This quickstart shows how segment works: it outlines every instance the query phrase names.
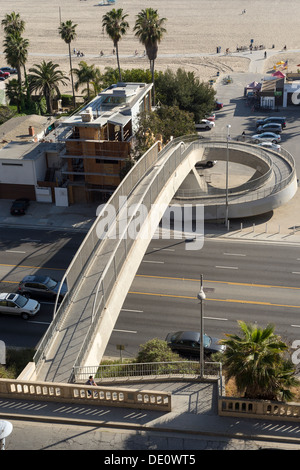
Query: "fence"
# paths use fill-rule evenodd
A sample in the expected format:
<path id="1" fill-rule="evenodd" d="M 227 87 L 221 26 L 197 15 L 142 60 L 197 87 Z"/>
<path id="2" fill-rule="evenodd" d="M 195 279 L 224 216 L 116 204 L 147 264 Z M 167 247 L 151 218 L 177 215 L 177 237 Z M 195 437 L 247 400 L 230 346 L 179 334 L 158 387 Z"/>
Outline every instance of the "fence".
<path id="1" fill-rule="evenodd" d="M 255 400 L 231 397 L 227 397 L 219 396 L 218 411 L 219 416 L 253 418 L 261 418 L 273 420 L 290 421 L 300 422 L 300 403 L 283 403 L 264 400 Z"/>
<path id="2" fill-rule="evenodd" d="M 0 379 L 0 397 L 18 399 L 59 402 L 77 404 L 82 404 L 136 408 L 164 411 L 171 411 L 171 393 L 167 392 L 154 391 L 120 388 L 95 386 L 91 386 L 75 384 L 74 385 L 68 384 L 40 382 L 32 382 L 4 379 Z"/>
<path id="3" fill-rule="evenodd" d="M 239 202 L 243 197 L 243 201 L 249 201 L 258 199 L 262 199 L 272 194 L 279 192 L 287 186 L 295 176 L 295 161 L 291 154 L 281 147 L 280 153 L 276 152 L 272 153 L 265 149 L 257 146 L 250 142 L 240 143 L 231 139 L 228 145 L 229 150 L 239 150 L 256 156 L 267 164 L 270 168 L 264 174 L 257 178 L 244 183 L 236 188 L 228 188 L 228 194 L 231 204 L 235 202 L 235 198 Z M 175 199 L 202 198 L 218 197 L 220 203 L 222 198 L 225 200 L 225 189 L 223 190 L 210 187 L 207 193 L 200 189 L 179 189 L 174 196 Z M 277 161 L 282 162 L 282 174 L 279 183 L 271 185 L 263 189 L 260 189 L 270 178 L 274 170 L 274 157 Z M 209 141 L 208 148 L 224 148 L 224 138 L 214 136 L 213 140 L 205 139 Z M 281 171 L 276 164 L 276 172 Z M 205 200 L 205 204 L 210 204 L 209 200 Z M 214 198 L 211 202 L 215 203 Z"/>
<path id="4" fill-rule="evenodd" d="M 73 379 L 76 383 L 81 382 L 85 382 L 90 375 L 93 375 L 98 382 L 116 382 L 135 381 L 159 379 L 159 380 L 184 378 L 195 379 L 199 379 L 200 369 L 200 363 L 196 361 L 176 361 L 172 362 L 135 363 L 127 363 L 81 367 L 76 365 L 73 369 Z M 207 378 L 217 378 L 220 382 L 220 394 L 222 394 L 222 364 L 218 362 L 205 362 L 203 375 Z"/>
<path id="5" fill-rule="evenodd" d="M 175 139 L 168 143 L 162 151 L 158 153 L 158 143 L 149 149 L 126 176 L 102 210 L 95 222 L 86 236 L 64 276 L 62 281 L 66 281 L 68 286 L 68 292 L 57 310 L 57 301 L 56 301 L 54 318 L 46 333 L 42 339 L 34 358 L 36 365 L 44 358 L 49 344 L 72 299 L 74 293 L 80 282 L 84 270 L 86 270 L 96 250 L 100 251 L 105 241 L 97 235 L 98 218 L 105 212 L 107 206 L 111 205 L 116 209 L 112 220 L 108 222 L 108 226 L 116 222 L 116 217 L 122 212 L 122 207 L 119 207 L 120 197 L 124 196 L 124 206 L 140 181 L 146 182 L 140 192 L 144 191 L 138 201 L 138 205 L 142 204 L 149 212 L 159 193 L 176 169 L 192 150 L 217 145 L 216 142 L 225 147 L 228 140 L 224 137 L 201 138 L 197 134 Z M 110 257 L 107 261 L 95 293 L 91 324 L 79 351 L 75 365 L 80 365 L 91 341 L 95 330 L 95 326 L 101 317 L 105 304 L 112 290 L 120 268 L 124 262 L 134 241 L 127 237 L 119 236 L 111 253 Z M 135 216 L 135 212 L 129 220 L 125 229 L 130 225 Z M 254 145 L 248 146 L 254 152 L 258 151 Z M 244 145 L 239 142 L 231 145 Z M 282 184 L 287 184 L 285 180 Z"/>
<path id="6" fill-rule="evenodd" d="M 51 340 L 71 301 L 72 296 L 81 278 L 81 274 L 87 267 L 95 250 L 99 249 L 104 240 L 99 239 L 97 233 L 97 229 L 98 217 L 84 239 L 72 261 L 63 277 L 61 284 L 65 281 L 68 287 L 68 291 L 58 308 L 58 296 L 54 308 L 54 316 L 49 327 L 41 341 L 34 357 L 34 360 L 37 365 L 44 356 L 48 345 Z M 147 171 L 154 164 L 157 159 L 158 152 L 157 148 L 158 142 L 146 152 L 138 164 L 134 166 L 121 183 L 107 203 L 102 212 L 105 212 L 105 208 L 108 204 L 112 204 L 118 214 L 119 211 L 119 200 L 120 196 L 124 196 L 128 197 L 137 184 Z"/>

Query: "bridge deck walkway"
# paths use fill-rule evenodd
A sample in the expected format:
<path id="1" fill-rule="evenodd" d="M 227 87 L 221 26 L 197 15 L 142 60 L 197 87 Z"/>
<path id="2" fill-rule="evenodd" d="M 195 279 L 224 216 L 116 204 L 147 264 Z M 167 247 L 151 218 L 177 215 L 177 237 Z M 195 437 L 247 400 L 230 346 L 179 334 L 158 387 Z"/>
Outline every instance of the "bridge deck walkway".
<path id="1" fill-rule="evenodd" d="M 118 241 L 118 236 L 114 239 L 106 239 L 101 245 L 101 249 L 95 253 L 92 263 L 83 275 L 80 283 L 61 324 L 58 329 L 44 360 L 37 373 L 37 380 L 56 382 L 68 382 L 74 365 L 82 344 L 87 333 L 91 322 L 94 299 L 99 280 L 117 245 Z M 168 158 L 168 153 L 161 161 L 158 161 L 156 165 L 151 168 L 133 192 L 128 201 L 128 206 L 139 203 L 144 192 L 158 167 L 163 164 L 164 158 Z M 117 217 L 115 222 L 117 227 L 120 220 L 128 215 L 121 210 Z"/>
<path id="2" fill-rule="evenodd" d="M 94 300 L 100 278 L 112 255 L 119 241 L 118 237 L 107 239 L 101 245 L 98 251 L 95 252 L 93 261 L 88 269 L 85 270 L 78 288 L 73 297 L 66 313 L 57 331 L 52 340 L 52 343 L 41 366 L 37 369 L 37 379 L 43 381 L 64 382 L 68 382 L 71 376 L 73 367 L 75 363 L 86 335 L 91 324 Z M 170 148 L 168 152 L 151 167 L 147 173 L 130 195 L 127 206 L 140 203 L 144 194 L 155 174 L 174 150 L 174 148 Z M 274 172 L 272 184 L 276 184 L 283 177 L 282 172 L 288 173 L 288 164 L 285 162 L 279 165 L 274 155 Z M 117 216 L 115 222 L 117 227 L 124 216 L 127 218 L 127 208 L 126 215 L 122 209 Z M 247 194 L 239 196 L 240 202 L 249 196 L 249 191 Z M 232 202 L 236 202 L 234 196 Z"/>

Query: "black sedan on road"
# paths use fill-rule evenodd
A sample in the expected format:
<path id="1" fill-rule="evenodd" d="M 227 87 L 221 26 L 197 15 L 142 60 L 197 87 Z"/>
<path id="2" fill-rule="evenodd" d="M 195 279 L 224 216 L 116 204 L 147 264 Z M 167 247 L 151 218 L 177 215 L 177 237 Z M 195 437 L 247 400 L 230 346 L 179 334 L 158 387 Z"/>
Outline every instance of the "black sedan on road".
<path id="1" fill-rule="evenodd" d="M 29 199 L 25 198 L 19 198 L 21 199 L 16 199 L 12 204 L 10 211 L 11 215 L 24 215 L 29 205 Z"/>
<path id="2" fill-rule="evenodd" d="M 173 333 L 169 333 L 166 338 L 167 343 L 170 348 L 174 351 L 182 355 L 187 356 L 200 356 L 200 333 L 193 331 L 181 331 Z M 219 345 L 220 339 L 211 337 L 205 334 L 203 335 L 204 343 L 204 354 L 208 356 L 213 353 L 221 352 L 222 354 L 225 350 L 225 345 Z"/>

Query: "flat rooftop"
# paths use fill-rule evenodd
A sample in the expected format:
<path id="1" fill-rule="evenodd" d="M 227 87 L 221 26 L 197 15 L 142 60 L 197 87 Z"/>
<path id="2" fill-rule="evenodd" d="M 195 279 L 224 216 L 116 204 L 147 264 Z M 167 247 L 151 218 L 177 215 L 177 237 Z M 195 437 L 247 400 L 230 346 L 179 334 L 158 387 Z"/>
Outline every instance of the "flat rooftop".
<path id="1" fill-rule="evenodd" d="M 141 100 L 152 88 L 152 84 L 138 83 L 125 83 L 122 82 L 112 85 L 100 93 L 90 102 L 76 114 L 67 118 L 61 122 L 61 126 L 102 126 L 109 122 L 116 124 L 125 125 L 131 117 L 131 109 L 137 101 Z M 90 115 L 92 119 L 88 119 Z"/>
<path id="2" fill-rule="evenodd" d="M 12 141 L 11 141 L 4 146 L 0 150 L 0 160 L 2 161 L 6 159 L 9 160 L 36 160 L 43 154 L 47 151 L 51 150 L 55 144 L 53 144 L 46 142 L 41 143 L 41 142 Z"/>

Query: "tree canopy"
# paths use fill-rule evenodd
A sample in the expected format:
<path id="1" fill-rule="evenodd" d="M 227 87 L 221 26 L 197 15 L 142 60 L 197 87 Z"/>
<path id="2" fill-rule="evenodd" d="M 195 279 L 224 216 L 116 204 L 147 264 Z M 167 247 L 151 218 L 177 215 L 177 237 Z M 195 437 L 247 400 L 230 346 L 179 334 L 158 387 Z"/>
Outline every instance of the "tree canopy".
<path id="1" fill-rule="evenodd" d="M 295 368 L 290 360 L 285 357 L 288 347 L 279 336 L 274 334 L 274 325 L 268 325 L 264 328 L 241 321 L 239 323 L 241 334 L 227 334 L 227 339 L 222 340 L 222 344 L 226 345 L 223 364 L 228 378 L 234 378 L 239 392 L 244 394 L 246 398 L 278 400 L 278 399 L 289 400 L 293 397 L 290 387 L 300 384 L 295 377 Z"/>
<path id="2" fill-rule="evenodd" d="M 166 105 L 171 106 L 178 106 L 181 110 L 193 113 L 195 122 L 199 122 L 205 115 L 209 113 L 214 109 L 215 99 L 215 91 L 207 82 L 202 82 L 195 76 L 194 72 L 187 72 L 180 68 L 175 73 L 169 69 L 163 73 L 159 73 L 155 79 L 156 87 L 157 100 Z"/>

